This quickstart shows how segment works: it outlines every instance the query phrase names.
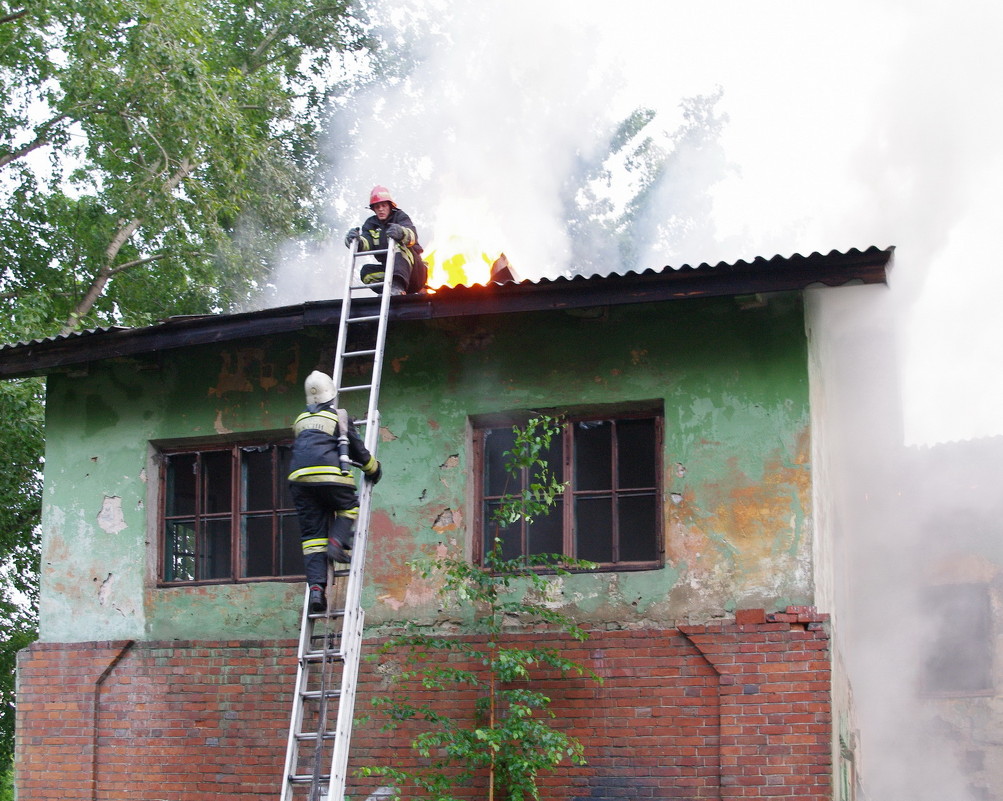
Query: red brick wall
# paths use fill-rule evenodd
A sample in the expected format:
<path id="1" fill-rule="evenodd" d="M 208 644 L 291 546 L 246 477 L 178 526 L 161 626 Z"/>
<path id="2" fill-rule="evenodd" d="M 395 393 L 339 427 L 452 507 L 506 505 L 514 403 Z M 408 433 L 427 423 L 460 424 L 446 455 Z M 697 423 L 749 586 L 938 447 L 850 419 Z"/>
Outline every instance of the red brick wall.
<path id="1" fill-rule="evenodd" d="M 601 686 L 585 678 L 544 680 L 559 722 L 584 743 L 589 765 L 543 776 L 543 797 L 557 801 L 611 801 L 615 799 L 717 799 L 768 798 L 807 801 L 830 799 L 830 705 L 828 640 L 821 617 L 808 608 L 792 608 L 782 616 L 745 609 L 734 622 L 660 630 L 594 632 L 586 643 L 560 640 L 570 656 L 605 678 Z M 205 801 L 236 797 L 273 800 L 278 797 L 295 669 L 295 642 L 109 642 L 74 644 L 37 643 L 20 654 L 18 688 L 17 779 L 20 801 L 85 799 L 145 801 Z M 412 760 L 406 741 L 383 733 L 375 716 L 357 728 L 352 745 L 352 768 L 392 758 L 398 766 Z M 357 715 L 371 714 L 369 698 L 387 690 L 393 658 L 362 662 Z M 455 715 L 471 700 L 451 692 L 443 701 Z M 353 800 L 363 800 L 376 783 L 349 788 Z M 526 635 L 539 644 L 553 642 L 545 635 Z"/>

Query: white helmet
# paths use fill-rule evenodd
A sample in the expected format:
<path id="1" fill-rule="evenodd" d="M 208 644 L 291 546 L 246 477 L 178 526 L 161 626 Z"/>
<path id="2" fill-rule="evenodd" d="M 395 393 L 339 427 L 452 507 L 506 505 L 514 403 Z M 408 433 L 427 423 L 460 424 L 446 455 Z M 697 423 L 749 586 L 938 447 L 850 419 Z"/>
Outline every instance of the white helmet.
<path id="1" fill-rule="evenodd" d="M 315 370 L 306 378 L 305 387 L 306 401 L 307 405 L 322 404 L 330 401 L 334 399 L 336 392 L 334 383 L 331 377 L 324 373 Z"/>

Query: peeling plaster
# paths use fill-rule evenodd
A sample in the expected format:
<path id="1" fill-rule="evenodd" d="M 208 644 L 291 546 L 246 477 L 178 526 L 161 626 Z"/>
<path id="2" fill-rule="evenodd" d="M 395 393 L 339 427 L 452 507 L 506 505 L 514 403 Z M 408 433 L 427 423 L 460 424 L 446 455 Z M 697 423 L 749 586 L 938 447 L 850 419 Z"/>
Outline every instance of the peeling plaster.
<path id="1" fill-rule="evenodd" d="M 97 522 L 102 531 L 109 534 L 117 534 L 127 527 L 122 510 L 122 499 L 117 496 L 105 496 L 103 500 L 102 507 L 97 517 Z"/>
<path id="2" fill-rule="evenodd" d="M 223 424 L 222 419 L 223 411 L 218 409 L 214 423 L 214 428 L 217 434 L 231 434 L 233 432 Z"/>
<path id="3" fill-rule="evenodd" d="M 404 363 L 408 361 L 410 357 L 408 356 L 404 356 L 402 357 L 398 357 L 391 360 L 391 367 L 394 373 L 400 373 L 404 365 Z"/>
<path id="4" fill-rule="evenodd" d="M 438 515 L 432 525 L 433 530 L 439 533 L 458 530 L 462 527 L 462 514 L 460 511 L 447 508 Z"/>
<path id="5" fill-rule="evenodd" d="M 113 589 L 114 582 L 112 573 L 108 573 L 106 577 L 100 584 L 97 595 L 99 604 L 102 606 L 106 606 L 110 595 Z M 95 576 L 94 581 L 98 580 Z"/>

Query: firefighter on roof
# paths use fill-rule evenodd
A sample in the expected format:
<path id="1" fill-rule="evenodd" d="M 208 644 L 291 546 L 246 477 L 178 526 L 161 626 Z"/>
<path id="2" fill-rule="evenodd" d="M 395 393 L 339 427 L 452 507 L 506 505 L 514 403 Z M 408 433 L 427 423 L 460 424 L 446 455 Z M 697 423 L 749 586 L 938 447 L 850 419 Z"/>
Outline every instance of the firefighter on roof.
<path id="1" fill-rule="evenodd" d="M 361 229 L 353 228 L 347 234 L 345 240 L 346 248 L 357 240 L 359 252 L 386 249 L 389 238 L 401 244 L 401 252 L 395 253 L 391 294 L 396 295 L 421 292 L 424 287 L 427 277 L 427 267 L 421 257 L 422 249 L 418 242 L 416 227 L 407 214 L 397 206 L 387 188 L 377 185 L 371 191 L 369 208 L 375 213 L 366 220 Z M 386 267 L 386 254 L 373 255 L 380 263 L 363 265 L 360 279 L 367 284 L 382 284 Z"/>
<path id="2" fill-rule="evenodd" d="M 315 370 L 305 380 L 307 409 L 293 422 L 294 438 L 288 480 L 293 501 L 298 513 L 306 578 L 310 588 L 310 608 L 317 613 L 326 609 L 325 591 L 328 560 L 348 564 L 359 507 L 352 465 L 359 465 L 367 478 L 375 484 L 382 476 L 381 464 L 371 455 L 345 411 L 333 409 L 332 402 L 336 394 L 333 379 L 324 373 Z"/>

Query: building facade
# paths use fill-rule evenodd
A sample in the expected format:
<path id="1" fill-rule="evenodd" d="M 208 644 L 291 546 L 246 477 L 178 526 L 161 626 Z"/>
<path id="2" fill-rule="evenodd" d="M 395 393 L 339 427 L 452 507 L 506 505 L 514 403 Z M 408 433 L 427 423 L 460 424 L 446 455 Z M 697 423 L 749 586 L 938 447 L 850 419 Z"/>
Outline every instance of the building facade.
<path id="1" fill-rule="evenodd" d="M 380 406 L 383 479 L 375 491 L 367 574 L 367 651 L 405 620 L 464 636 L 471 609 L 444 607 L 435 584 L 408 569 L 411 558 L 435 552 L 480 559 L 494 492 L 491 475 L 511 426 L 539 412 L 563 416 L 569 425 L 553 458 L 569 485 L 555 519 L 508 542 L 513 553 L 546 549 L 593 560 L 598 570 L 553 579 L 551 601 L 591 633 L 583 644 L 534 630 L 514 636 L 556 644 L 605 679 L 556 682 L 551 692 L 558 721 L 584 743 L 588 763 L 544 778 L 548 799 L 844 798 L 838 729 L 846 720 L 825 600 L 825 531 L 818 524 L 812 401 L 813 350 L 806 332 L 804 289 L 815 284 L 882 283 L 891 251 L 870 250 L 615 276 L 459 288 L 393 300 Z M 302 379 L 313 369 L 330 370 L 340 304 L 329 302 L 228 316 L 173 320 L 142 330 L 103 330 L 0 349 L 0 377 L 47 375 L 46 445 L 39 640 L 19 660 L 17 785 L 20 799 L 201 799 L 275 797 L 279 791 L 303 595 L 298 529 L 283 481 L 291 422 L 303 407 Z M 353 735 L 352 767 L 414 758 L 371 717 Z M 386 688 L 393 659 L 363 662 L 357 710 Z M 348 794 L 361 799 L 378 790 L 375 782 L 355 778 Z"/>

